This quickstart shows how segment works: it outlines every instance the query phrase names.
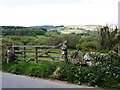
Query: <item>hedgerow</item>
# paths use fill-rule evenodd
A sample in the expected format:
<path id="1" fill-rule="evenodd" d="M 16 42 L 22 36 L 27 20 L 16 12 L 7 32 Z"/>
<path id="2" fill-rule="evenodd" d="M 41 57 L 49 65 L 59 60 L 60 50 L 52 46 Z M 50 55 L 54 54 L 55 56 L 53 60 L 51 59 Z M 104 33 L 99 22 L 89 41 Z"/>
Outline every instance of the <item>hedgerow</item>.
<path id="1" fill-rule="evenodd" d="M 85 84 L 90 86 L 94 86 L 110 88 L 116 88 L 120 89 L 120 57 L 110 57 L 106 59 L 108 60 L 102 58 L 104 62 L 100 63 L 101 64 L 94 65 L 87 67 L 76 66 L 70 63 L 58 62 L 39 62 L 38 64 L 34 63 L 27 63 L 23 61 L 24 62 L 18 62 L 8 63 L 3 62 L 2 69 L 3 71 L 12 73 L 17 74 L 28 75 L 38 77 L 45 78 L 56 79 L 66 81 L 77 84 L 82 85 L 80 84 Z"/>

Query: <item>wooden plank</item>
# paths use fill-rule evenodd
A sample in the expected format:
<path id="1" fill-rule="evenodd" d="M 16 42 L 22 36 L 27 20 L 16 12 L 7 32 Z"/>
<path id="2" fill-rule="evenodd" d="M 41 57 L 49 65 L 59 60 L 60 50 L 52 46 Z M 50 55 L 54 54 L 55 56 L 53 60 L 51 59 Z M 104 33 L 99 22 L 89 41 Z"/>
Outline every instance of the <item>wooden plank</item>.
<path id="1" fill-rule="evenodd" d="M 35 52 L 35 50 L 25 50 L 25 52 Z M 16 50 L 13 52 L 24 52 L 24 50 Z"/>
<path id="2" fill-rule="evenodd" d="M 59 58 L 61 57 L 57 57 L 49 56 L 40 56 L 38 57 L 45 58 Z"/>
<path id="3" fill-rule="evenodd" d="M 43 45 L 43 46 L 31 45 L 14 45 L 11 47 L 26 47 L 26 48 L 30 47 L 35 48 L 35 47 L 39 48 L 43 48 L 41 49 L 46 48 L 51 48 L 56 46 L 47 46 Z"/>
<path id="4" fill-rule="evenodd" d="M 62 54 L 59 52 L 54 52 L 51 51 L 47 53 L 58 54 Z"/>
<path id="5" fill-rule="evenodd" d="M 17 54 L 15 53 L 16 56 L 23 56 L 23 54 Z"/>
<path id="6" fill-rule="evenodd" d="M 39 60 L 37 61 L 44 62 L 61 62 L 63 60 L 54 60 L 56 61 L 50 60 Z"/>

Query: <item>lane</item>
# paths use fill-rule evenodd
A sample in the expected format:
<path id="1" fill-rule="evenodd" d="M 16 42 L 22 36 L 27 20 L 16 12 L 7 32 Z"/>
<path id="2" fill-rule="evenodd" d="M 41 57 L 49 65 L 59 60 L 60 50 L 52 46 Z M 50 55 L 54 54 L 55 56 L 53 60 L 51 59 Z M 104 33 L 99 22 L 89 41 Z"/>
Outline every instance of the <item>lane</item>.
<path id="1" fill-rule="evenodd" d="M 94 87 L 80 86 L 72 84 L 68 84 L 63 82 L 57 81 L 43 80 L 45 79 L 34 78 L 25 76 L 15 75 L 7 73 L 2 73 L 2 88 L 92 88 Z"/>

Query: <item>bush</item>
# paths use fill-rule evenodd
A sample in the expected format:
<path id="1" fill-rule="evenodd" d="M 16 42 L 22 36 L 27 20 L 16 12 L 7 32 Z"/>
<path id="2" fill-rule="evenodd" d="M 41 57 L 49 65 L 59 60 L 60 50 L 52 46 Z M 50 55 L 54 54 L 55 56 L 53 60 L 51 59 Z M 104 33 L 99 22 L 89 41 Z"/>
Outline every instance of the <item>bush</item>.
<path id="1" fill-rule="evenodd" d="M 76 66 L 70 63 L 58 62 L 41 62 L 37 64 L 23 62 L 19 62 L 9 63 L 7 64 L 3 62 L 2 69 L 3 67 L 3 71 L 4 71 L 17 74 L 21 74 L 34 76 L 39 77 L 46 78 L 50 78 L 62 80 L 67 81 L 78 84 L 85 84 L 94 86 L 96 85 L 100 87 L 115 88 L 116 88 L 120 89 L 120 83 L 119 85 L 120 79 L 119 80 L 120 76 L 120 57 L 116 56 L 110 56 L 106 58 L 98 58 L 103 60 L 98 60 L 103 62 L 97 65 L 93 65 L 88 67 L 84 67 Z"/>
<path id="2" fill-rule="evenodd" d="M 82 50 L 86 51 L 93 50 L 98 50 L 99 48 L 96 42 L 84 42 L 81 44 L 77 44 L 76 47 L 81 49 Z"/>
<path id="3" fill-rule="evenodd" d="M 56 68 L 56 64 L 50 63 L 51 62 L 47 62 L 45 63 L 41 63 L 37 65 L 32 68 L 31 75 L 34 76 L 45 78 L 49 78 L 55 70 Z"/>
<path id="4" fill-rule="evenodd" d="M 36 64 L 27 63 L 23 61 L 21 62 L 7 63 L 9 64 L 4 63 L 2 67 L 3 71 L 6 71 L 11 73 L 18 74 L 28 75 L 40 77 L 44 78 L 45 76 L 47 78 L 51 76 L 49 75 L 53 75 L 51 74 L 55 71 L 57 63 L 55 64 L 54 64 L 51 62 L 42 63 Z"/>
<path id="5" fill-rule="evenodd" d="M 78 44 L 76 44 L 76 47 L 79 48 L 84 51 L 96 50 L 100 50 L 99 36 L 95 37 L 91 36 L 87 36 L 85 37 L 81 37 L 79 41 L 78 40 Z"/>
<path id="6" fill-rule="evenodd" d="M 75 65 L 68 63 L 69 64 L 64 63 L 60 63 L 62 64 L 59 64 L 59 67 L 60 69 L 58 73 L 59 73 L 59 76 L 57 77 L 59 80 L 63 80 L 71 82 L 74 82 L 75 79 L 74 76 L 75 73 L 74 72 L 76 69 Z"/>

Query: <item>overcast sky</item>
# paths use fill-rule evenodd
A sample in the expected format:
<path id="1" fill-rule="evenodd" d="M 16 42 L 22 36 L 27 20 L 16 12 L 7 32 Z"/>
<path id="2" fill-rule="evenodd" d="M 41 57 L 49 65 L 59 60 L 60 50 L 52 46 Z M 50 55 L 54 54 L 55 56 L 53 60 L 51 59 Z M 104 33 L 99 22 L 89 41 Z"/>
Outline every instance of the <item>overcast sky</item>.
<path id="1" fill-rule="evenodd" d="M 108 24 L 111 25 L 118 24 L 118 1 L 120 0 L 0 0 L 0 26 L 4 25 L 9 26 L 7 25 L 16 26 L 28 26 L 45 25 L 104 25 Z"/>

